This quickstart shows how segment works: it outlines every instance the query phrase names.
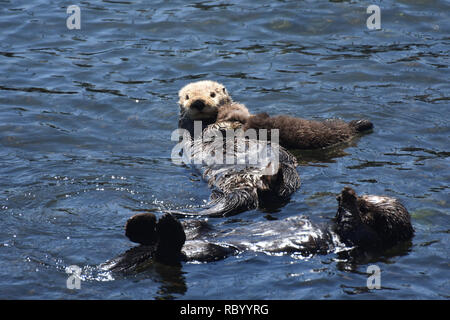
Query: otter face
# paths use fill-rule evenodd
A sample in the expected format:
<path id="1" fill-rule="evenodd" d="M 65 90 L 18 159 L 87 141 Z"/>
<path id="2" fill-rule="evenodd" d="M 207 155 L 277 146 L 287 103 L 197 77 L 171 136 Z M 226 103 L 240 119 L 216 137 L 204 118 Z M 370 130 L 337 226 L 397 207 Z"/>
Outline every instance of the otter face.
<path id="1" fill-rule="evenodd" d="M 212 119 L 217 117 L 219 107 L 232 101 L 232 100 L 224 86 L 214 81 L 205 80 L 191 83 L 182 88 L 179 92 L 179 100 L 178 102 L 182 113 L 190 119 L 193 120 Z"/>

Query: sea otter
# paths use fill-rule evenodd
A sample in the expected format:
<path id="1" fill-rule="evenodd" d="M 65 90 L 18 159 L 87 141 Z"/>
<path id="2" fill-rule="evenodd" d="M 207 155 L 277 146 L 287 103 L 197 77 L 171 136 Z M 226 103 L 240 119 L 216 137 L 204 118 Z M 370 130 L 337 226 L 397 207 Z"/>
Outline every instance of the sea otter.
<path id="1" fill-rule="evenodd" d="M 158 221 L 152 213 L 138 214 L 129 219 L 126 225 L 126 235 L 130 240 L 142 244 L 103 265 L 104 270 L 125 271 L 135 270 L 136 266 L 152 259 L 167 264 L 177 264 L 183 261 L 197 261 L 206 262 L 219 260 L 246 250 L 269 253 L 298 253 L 303 255 L 326 254 L 334 251 L 355 250 L 366 252 L 380 252 L 401 242 L 410 240 L 414 234 L 408 211 L 398 200 L 385 196 L 364 195 L 358 197 L 353 189 L 345 187 L 337 197 L 338 209 L 332 222 L 323 226 L 314 225 L 304 216 L 296 216 L 281 220 L 260 222 L 226 231 L 217 232 L 204 220 L 191 219 L 180 222 L 170 214 L 163 215 Z"/>
<path id="2" fill-rule="evenodd" d="M 244 130 L 253 129 L 279 129 L 279 143 L 284 147 L 290 149 L 313 149 L 326 148 L 341 143 L 349 141 L 358 134 L 369 130 L 373 128 L 373 124 L 369 121 L 364 119 L 358 120 L 353 120 L 347 123 L 338 119 L 328 119 L 324 121 L 317 121 L 309 120 L 283 115 L 270 117 L 267 113 L 260 113 L 247 118 L 244 126 Z"/>
<path id="3" fill-rule="evenodd" d="M 187 215 L 230 216 L 247 210 L 263 207 L 267 203 L 283 203 L 300 187 L 300 178 L 296 169 L 297 165 L 297 159 L 274 141 L 258 140 L 256 135 L 250 136 L 242 131 L 242 123 L 233 119 L 216 120 L 221 106 L 234 106 L 241 114 L 245 107 L 234 104 L 225 88 L 216 82 L 208 81 L 200 81 L 188 85 L 181 89 L 179 93 L 180 116 L 179 125 L 181 132 L 181 152 L 185 163 L 192 165 L 201 172 L 202 176 L 213 190 L 209 207 L 196 213 L 170 211 L 177 214 Z"/>
<path id="4" fill-rule="evenodd" d="M 179 103 L 181 108 L 180 127 L 187 128 L 191 125 L 192 120 L 202 120 L 207 125 L 215 122 L 230 121 L 240 122 L 243 126 L 243 130 L 256 129 L 279 129 L 279 145 L 289 149 L 313 149 L 324 148 L 348 141 L 357 135 L 372 129 L 374 125 L 369 121 L 364 119 L 351 121 L 347 123 L 337 119 L 328 119 L 324 121 L 315 121 L 284 115 L 270 116 L 266 113 L 251 115 L 245 105 L 233 101 L 227 90 L 222 84 L 213 81 L 205 80 L 191 83 L 182 88 L 179 93 Z"/>

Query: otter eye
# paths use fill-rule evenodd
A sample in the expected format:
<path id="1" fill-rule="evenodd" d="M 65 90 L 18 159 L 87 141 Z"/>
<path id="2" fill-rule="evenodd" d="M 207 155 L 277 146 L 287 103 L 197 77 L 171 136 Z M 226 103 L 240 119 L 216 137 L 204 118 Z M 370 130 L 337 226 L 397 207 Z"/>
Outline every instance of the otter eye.
<path id="1" fill-rule="evenodd" d="M 189 100 L 189 95 L 186 95 L 185 98 L 187 100 Z"/>
<path id="2" fill-rule="evenodd" d="M 224 88 L 223 88 L 223 93 L 227 94 L 226 93 L 226 89 Z"/>
<path id="3" fill-rule="evenodd" d="M 211 92 L 210 95 L 213 99 L 216 95 L 215 92 Z"/>

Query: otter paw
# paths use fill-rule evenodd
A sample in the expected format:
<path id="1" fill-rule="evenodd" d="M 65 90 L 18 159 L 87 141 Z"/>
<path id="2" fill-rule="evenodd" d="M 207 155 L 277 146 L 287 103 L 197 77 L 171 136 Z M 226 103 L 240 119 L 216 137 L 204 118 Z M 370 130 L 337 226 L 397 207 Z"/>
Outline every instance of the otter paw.
<path id="1" fill-rule="evenodd" d="M 168 213 L 165 213 L 159 220 L 156 226 L 156 233 L 159 241 L 159 245 L 167 248 L 165 249 L 171 249 L 175 251 L 179 251 L 183 245 L 186 239 L 186 236 L 182 225 L 175 217 Z"/>
<path id="2" fill-rule="evenodd" d="M 156 216 L 152 213 L 141 213 L 135 215 L 128 220 L 125 227 L 125 235 L 133 242 L 139 243 L 143 245 L 150 245 L 156 243 L 157 238 L 156 235 Z"/>

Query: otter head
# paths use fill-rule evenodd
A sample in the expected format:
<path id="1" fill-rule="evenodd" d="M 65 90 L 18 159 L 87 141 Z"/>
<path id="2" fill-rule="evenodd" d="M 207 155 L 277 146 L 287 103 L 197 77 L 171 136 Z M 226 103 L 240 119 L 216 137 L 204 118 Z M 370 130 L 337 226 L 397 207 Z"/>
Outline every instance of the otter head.
<path id="1" fill-rule="evenodd" d="M 337 198 L 339 206 L 335 219 L 336 225 L 336 230 L 343 240 L 349 242 L 354 245 L 365 248 L 383 248 L 391 246 L 401 241 L 410 239 L 414 233 L 410 220 L 409 212 L 394 198 L 370 195 L 358 197 L 353 189 L 349 187 L 345 187 Z"/>
<path id="2" fill-rule="evenodd" d="M 202 81 L 194 82 L 183 87 L 179 92 L 179 101 L 178 101 L 182 114 L 191 120 L 195 120 L 216 119 L 219 107 L 231 102 L 232 100 L 225 87 L 217 82 L 206 80 Z"/>
<path id="3" fill-rule="evenodd" d="M 408 240 L 412 238 L 414 234 L 414 230 L 411 223 L 409 214 L 407 210 L 397 199 L 385 196 L 365 195 L 358 198 L 358 208 L 360 212 L 361 219 L 364 224 L 371 227 L 379 236 L 385 246 L 390 246 L 395 244 L 398 242 Z"/>

